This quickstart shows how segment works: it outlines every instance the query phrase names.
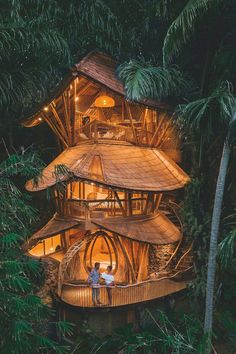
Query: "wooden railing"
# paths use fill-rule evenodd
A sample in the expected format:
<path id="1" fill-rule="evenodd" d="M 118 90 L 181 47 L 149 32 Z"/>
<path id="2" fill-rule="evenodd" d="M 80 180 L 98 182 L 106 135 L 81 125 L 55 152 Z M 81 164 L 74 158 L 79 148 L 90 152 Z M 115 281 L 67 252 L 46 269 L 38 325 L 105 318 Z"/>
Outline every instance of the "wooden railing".
<path id="1" fill-rule="evenodd" d="M 124 141 L 134 143 L 135 141 L 132 130 L 130 127 L 123 126 L 118 124 L 112 123 L 96 120 L 93 121 L 81 127 L 77 132 L 78 141 L 89 139 L 89 140 L 96 141 L 99 139 L 105 140 L 109 140 Z"/>
<path id="2" fill-rule="evenodd" d="M 105 199 L 83 200 L 71 199 L 67 199 L 64 203 L 64 216 L 71 216 L 76 217 L 80 219 L 97 218 L 102 218 L 106 216 L 112 216 L 110 217 L 118 216 L 122 216 L 126 209 L 124 204 L 128 202 L 128 200 L 120 199 L 120 203 L 122 203 L 123 207 L 123 212 L 119 202 L 115 199 L 110 199 Z M 141 215 L 143 211 L 144 207 L 144 202 L 147 198 L 132 198 L 132 210 L 134 215 Z"/>
<path id="3" fill-rule="evenodd" d="M 128 305 L 137 303 L 156 299 L 170 294 L 175 293 L 186 288 L 186 282 L 182 281 L 177 282 L 167 278 L 163 279 L 149 280 L 141 283 L 128 285 L 124 286 L 120 286 L 110 287 L 112 296 L 112 303 L 110 306 L 108 303 L 108 299 L 106 286 L 100 286 L 100 299 L 102 303 L 101 307 L 106 306 L 112 307 Z M 61 299 L 65 302 L 71 305 L 81 307 L 94 307 L 92 300 L 92 288 L 85 283 L 81 284 L 65 283 L 62 288 Z"/>

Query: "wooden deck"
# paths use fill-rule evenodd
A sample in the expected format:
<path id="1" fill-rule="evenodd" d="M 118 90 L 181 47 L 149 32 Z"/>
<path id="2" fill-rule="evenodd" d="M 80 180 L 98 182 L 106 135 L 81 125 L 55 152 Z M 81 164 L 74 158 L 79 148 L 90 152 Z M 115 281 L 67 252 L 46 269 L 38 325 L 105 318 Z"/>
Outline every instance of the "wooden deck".
<path id="1" fill-rule="evenodd" d="M 107 291 L 105 286 L 100 286 L 100 299 L 103 304 L 98 307 L 114 307 L 128 305 L 151 300 L 175 293 L 182 290 L 186 288 L 187 282 L 183 281 L 179 282 L 168 279 L 161 279 L 159 280 L 151 280 L 147 281 L 137 284 L 128 285 L 124 286 L 119 286 L 111 287 L 112 295 L 112 305 L 108 305 Z M 67 303 L 74 306 L 90 308 L 94 306 L 92 302 L 92 288 L 85 284 L 79 284 L 65 283 L 62 288 L 61 299 L 62 300 Z"/>

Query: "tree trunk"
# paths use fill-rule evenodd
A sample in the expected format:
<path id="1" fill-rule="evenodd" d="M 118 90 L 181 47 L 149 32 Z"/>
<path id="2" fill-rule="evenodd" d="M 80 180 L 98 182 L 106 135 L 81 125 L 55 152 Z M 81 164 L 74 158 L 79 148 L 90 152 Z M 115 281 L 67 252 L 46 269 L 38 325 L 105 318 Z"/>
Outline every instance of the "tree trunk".
<path id="1" fill-rule="evenodd" d="M 227 138 L 223 148 L 216 188 L 211 226 L 210 246 L 208 262 L 207 275 L 206 295 L 205 308 L 205 316 L 204 331 L 208 338 L 207 344 L 206 353 L 211 353 L 211 338 L 213 317 L 214 297 L 214 289 L 216 268 L 217 246 L 217 242 L 218 238 L 223 199 L 225 184 L 226 177 L 230 154 L 230 147 Z"/>

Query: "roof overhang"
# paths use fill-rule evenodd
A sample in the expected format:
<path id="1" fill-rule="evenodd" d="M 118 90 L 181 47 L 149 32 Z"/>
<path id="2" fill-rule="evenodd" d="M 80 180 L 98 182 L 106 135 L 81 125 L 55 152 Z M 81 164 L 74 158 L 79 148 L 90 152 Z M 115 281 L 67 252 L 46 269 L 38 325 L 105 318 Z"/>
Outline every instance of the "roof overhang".
<path id="1" fill-rule="evenodd" d="M 47 224 L 31 236 L 28 241 L 24 244 L 23 248 L 25 249 L 29 249 L 31 248 L 41 240 L 58 234 L 62 232 L 78 226 L 81 225 L 81 221 L 76 220 L 72 218 L 63 218 L 56 214 L 47 222 Z"/>
<path id="2" fill-rule="evenodd" d="M 27 117 L 23 120 L 22 125 L 26 127 L 33 127 L 42 123 L 36 118 L 40 115 L 42 108 L 48 105 L 55 99 L 62 95 L 65 90 L 73 81 L 77 76 L 82 76 L 86 78 L 91 81 L 100 85 L 106 89 L 112 91 L 118 95 L 125 97 L 125 92 L 123 84 L 116 75 L 116 70 L 118 63 L 108 55 L 104 53 L 97 51 L 92 51 L 83 58 L 80 62 L 76 64 L 69 70 L 65 76 L 61 81 L 55 88 L 49 96 L 37 109 L 35 113 L 31 116 Z M 150 99 L 145 99 L 138 101 L 135 103 L 141 104 L 154 109 L 166 110 L 170 110 L 170 107 L 166 104 L 162 102 L 157 101 Z"/>
<path id="3" fill-rule="evenodd" d="M 42 177 L 38 179 L 37 184 L 32 179 L 25 184 L 28 191 L 39 191 L 55 185 L 58 181 L 65 181 L 73 178 L 95 183 L 123 190 L 154 192 L 158 192 L 178 189 L 183 187 L 190 180 L 187 174 L 163 152 L 157 149 L 135 146 L 128 143 L 122 143 L 113 141 L 104 143 L 103 140 L 95 143 L 89 142 L 85 142 L 73 147 L 68 148 L 65 150 L 43 170 Z M 91 170 L 92 163 L 97 156 L 101 164 L 102 176 L 94 174 Z M 59 175 L 55 173 L 58 165 L 62 165 L 66 167 L 68 173 Z"/>
<path id="4" fill-rule="evenodd" d="M 169 244 L 177 242 L 181 239 L 182 235 L 179 229 L 162 213 L 159 212 L 153 216 L 142 216 L 122 217 L 118 217 L 102 219 L 92 220 L 93 223 L 111 232 L 113 232 L 121 236 L 126 237 L 135 241 L 148 243 L 152 244 L 159 245 Z"/>

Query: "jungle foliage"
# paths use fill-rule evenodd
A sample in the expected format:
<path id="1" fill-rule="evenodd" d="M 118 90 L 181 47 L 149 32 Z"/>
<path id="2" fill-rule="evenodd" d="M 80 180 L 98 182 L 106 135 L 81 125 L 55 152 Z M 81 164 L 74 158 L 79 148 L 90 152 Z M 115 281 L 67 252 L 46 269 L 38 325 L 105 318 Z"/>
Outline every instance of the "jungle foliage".
<path id="1" fill-rule="evenodd" d="M 1 60 L 0 91 L 1 133 L 10 147 L 28 144 L 22 138 L 22 131 L 16 127 L 22 118 L 35 112 L 56 87 L 71 65 L 94 48 L 106 51 L 122 63 L 117 73 L 123 81 L 129 99 L 151 97 L 168 102 L 179 117 L 178 124 L 183 143 L 183 163 L 193 178 L 192 184 L 187 188 L 182 213 L 187 237 L 194 241 L 194 247 L 196 278 L 190 290 L 190 298 L 199 309 L 201 321 L 206 288 L 206 271 L 210 231 L 210 223 L 214 199 L 216 181 L 224 142 L 226 137 L 230 147 L 230 156 L 225 186 L 220 227 L 215 291 L 214 296 L 215 334 L 214 343 L 218 343 L 220 338 L 235 348 L 234 334 L 236 320 L 235 305 L 235 231 L 236 215 L 235 192 L 235 126 L 230 122 L 235 107 L 236 55 L 235 26 L 236 16 L 236 5 L 234 0 L 143 0 L 121 1 L 105 0 L 72 0 L 68 2 L 61 0 L 44 1 L 34 0 L 0 0 L 0 52 Z M 36 173 L 40 164 L 36 155 L 14 155 L 0 167 L 3 171 L 0 187 L 3 198 L 0 203 L 2 228 L 1 235 L 7 238 L 1 246 L 3 265 L 1 269 L 4 285 L 1 300 L 2 316 L 7 313 L 4 292 L 11 297 L 6 299 L 8 305 L 12 296 L 21 299 L 22 308 L 15 304 L 5 318 L 6 339 L 3 344 L 9 353 L 13 349 L 10 338 L 22 348 L 26 338 L 33 338 L 29 345 L 39 345 L 33 334 L 43 333 L 40 319 L 38 328 L 28 313 L 27 293 L 34 297 L 35 309 L 45 318 L 49 315 L 46 308 L 32 295 L 39 272 L 40 265 L 33 262 L 31 266 L 18 249 L 35 221 L 35 213 L 26 194 L 22 193 L 22 185 L 16 187 L 15 178 L 22 174 L 27 179 Z M 147 344 L 154 351 L 155 340 L 150 329 L 142 338 L 130 331 L 131 350 L 124 336 L 120 335 L 118 340 L 121 350 L 142 352 Z M 187 332 L 176 321 L 176 326 L 186 342 Z M 12 321 L 18 318 L 29 322 L 14 326 Z M 45 351 L 56 344 L 45 339 Z M 32 140 L 37 144 L 39 137 L 35 135 Z M 8 260 L 17 262 L 8 265 Z M 2 167 L 9 164 L 12 168 Z M 19 164 L 16 159 L 23 159 Z"/>
<path id="2" fill-rule="evenodd" d="M 43 284 L 43 271 L 42 264 L 38 261 L 30 258 L 25 255 L 21 247 L 29 235 L 30 229 L 37 219 L 37 212 L 31 205 L 29 197 L 26 193 L 21 192 L 24 181 L 29 178 L 36 178 L 40 172 L 42 163 L 37 153 L 28 151 L 20 151 L 22 152 L 13 154 L 0 163 L 0 189 L 1 193 L 0 204 L 0 321 L 1 325 L 0 344 L 0 349 L 1 353 L 47 353 L 51 351 L 58 353 L 63 353 L 67 352 L 67 348 L 58 344 L 55 340 L 49 337 L 48 334 L 54 328 L 55 333 L 58 331 L 63 333 L 71 331 L 71 326 L 65 322 L 57 322 L 53 321 L 53 312 L 49 307 L 42 303 L 42 300 L 34 294 L 39 290 L 39 286 Z"/>

